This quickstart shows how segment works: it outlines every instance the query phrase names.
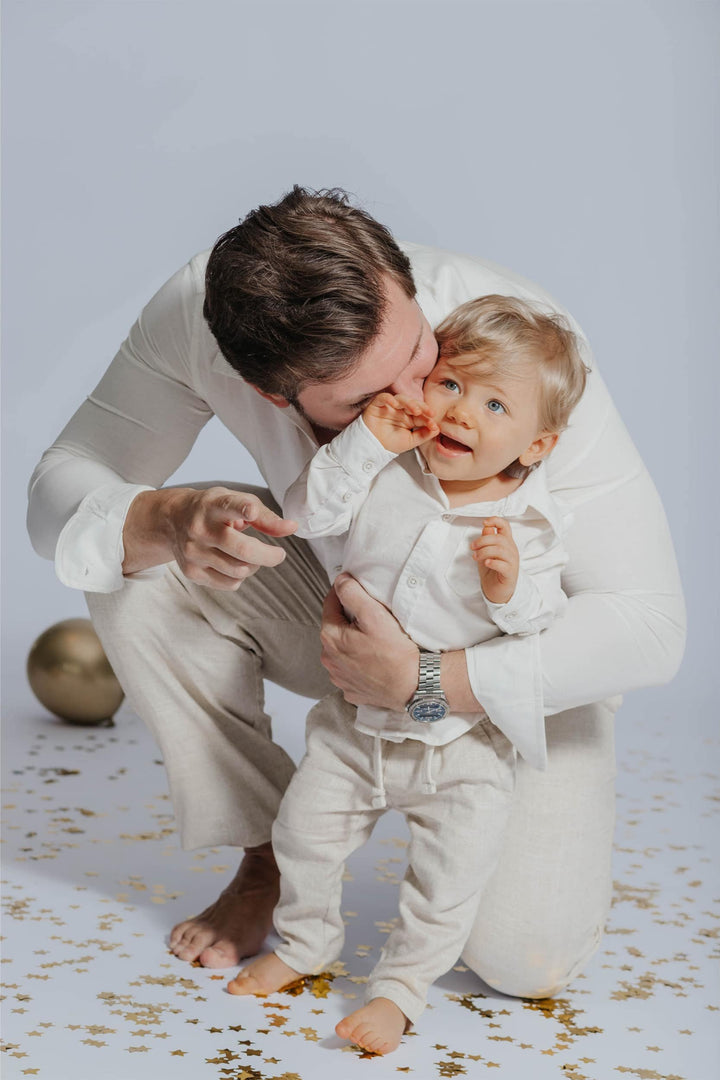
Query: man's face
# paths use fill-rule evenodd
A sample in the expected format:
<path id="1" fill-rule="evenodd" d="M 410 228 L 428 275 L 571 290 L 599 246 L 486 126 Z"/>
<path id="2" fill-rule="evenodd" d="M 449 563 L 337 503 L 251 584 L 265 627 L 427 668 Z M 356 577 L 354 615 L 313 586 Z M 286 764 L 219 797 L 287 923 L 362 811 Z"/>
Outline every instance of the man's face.
<path id="1" fill-rule="evenodd" d="M 387 278 L 387 304 L 382 328 L 353 370 L 345 377 L 336 381 L 310 384 L 298 393 L 297 404 L 307 419 L 320 428 L 340 430 L 357 417 L 376 394 L 385 391 L 421 400 L 424 379 L 432 369 L 437 358 L 438 348 L 431 328 L 415 300 L 409 298 L 391 278 Z"/>

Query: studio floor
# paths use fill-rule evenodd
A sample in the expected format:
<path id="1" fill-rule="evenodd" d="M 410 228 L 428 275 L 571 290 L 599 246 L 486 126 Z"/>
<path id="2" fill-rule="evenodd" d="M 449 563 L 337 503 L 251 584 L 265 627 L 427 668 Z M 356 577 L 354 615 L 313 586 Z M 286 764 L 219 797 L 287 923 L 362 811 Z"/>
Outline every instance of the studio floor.
<path id="1" fill-rule="evenodd" d="M 386 1058 L 371 1057 L 339 1040 L 332 1031 L 337 1020 L 360 1001 L 363 983 L 393 922 L 405 858 L 405 823 L 393 813 L 385 817 L 369 846 L 349 863 L 344 898 L 348 942 L 341 962 L 325 977 L 314 979 L 299 994 L 281 993 L 264 1000 L 231 998 L 224 989 L 229 974 L 184 964 L 168 953 L 167 936 L 173 923 L 202 909 L 233 874 L 238 856 L 229 848 L 183 854 L 178 846 L 163 768 L 143 724 L 124 706 L 113 727 L 91 728 L 63 724 L 46 714 L 19 684 L 4 719 L 2 999 L 4 1080 L 33 1076 L 48 1080 L 190 1080 L 380 1080 L 408 1073 L 421 1080 L 449 1077 L 566 1078 L 570 1080 L 716 1080 L 720 1074 L 720 1001 L 717 957 L 720 927 L 718 743 L 710 734 L 692 737 L 660 713 L 618 718 L 619 765 L 614 902 L 604 941 L 586 971 L 560 998 L 539 1002 L 498 996 L 459 964 L 431 989 L 430 1007 L 396 1052 Z M 275 693 L 276 730 L 297 729 L 308 702 Z"/>

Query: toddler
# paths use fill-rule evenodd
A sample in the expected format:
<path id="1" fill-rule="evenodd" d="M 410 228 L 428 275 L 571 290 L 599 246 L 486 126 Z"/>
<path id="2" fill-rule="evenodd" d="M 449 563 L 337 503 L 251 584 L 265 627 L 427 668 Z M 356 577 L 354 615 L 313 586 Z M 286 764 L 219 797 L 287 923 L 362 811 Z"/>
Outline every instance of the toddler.
<path id="1" fill-rule="evenodd" d="M 388 1054 L 423 1010 L 429 985 L 454 964 L 469 935 L 483 890 L 496 864 L 512 800 L 516 749 L 536 768 L 545 765 L 544 731 L 528 730 L 522 718 L 499 729 L 485 713 L 451 713 L 440 684 L 440 652 L 462 649 L 504 633 L 539 634 L 568 603 L 560 585 L 567 519 L 548 492 L 543 464 L 583 392 L 586 374 L 573 334 L 558 314 L 547 314 L 518 299 L 489 295 L 458 307 L 436 330 L 440 358 L 424 384 L 424 403 L 382 392 L 351 424 L 319 450 L 284 498 L 284 514 L 299 523 L 298 536 L 346 535 L 343 568 L 388 607 L 420 649 L 420 684 L 404 713 L 347 704 L 339 690 L 317 703 L 308 717 L 306 753 L 284 796 L 271 837 L 281 876 L 281 893 L 274 924 L 283 942 L 274 952 L 252 961 L 228 986 L 230 993 L 267 995 L 337 960 L 342 950 L 341 883 L 346 858 L 366 840 L 386 806 L 405 813 L 410 833 L 409 865 L 399 893 L 399 918 L 368 981 L 365 1005 L 337 1024 L 336 1033 L 373 1052 Z"/>

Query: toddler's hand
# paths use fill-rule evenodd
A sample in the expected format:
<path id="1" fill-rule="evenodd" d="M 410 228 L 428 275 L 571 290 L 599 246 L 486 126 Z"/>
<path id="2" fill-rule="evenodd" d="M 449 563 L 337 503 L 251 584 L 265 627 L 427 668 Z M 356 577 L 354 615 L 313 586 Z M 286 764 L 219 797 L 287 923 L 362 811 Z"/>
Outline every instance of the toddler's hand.
<path id="1" fill-rule="evenodd" d="M 485 519 L 482 535 L 471 542 L 472 557 L 477 561 L 483 593 L 490 602 L 500 604 L 508 603 L 514 593 L 519 573 L 519 552 L 513 539 L 510 525 L 501 517 L 490 517 Z"/>
<path id="2" fill-rule="evenodd" d="M 384 392 L 377 395 L 363 411 L 363 419 L 366 425 L 386 449 L 398 454 L 414 448 L 434 437 L 439 431 L 438 425 L 434 422 L 432 410 L 422 401 Z"/>

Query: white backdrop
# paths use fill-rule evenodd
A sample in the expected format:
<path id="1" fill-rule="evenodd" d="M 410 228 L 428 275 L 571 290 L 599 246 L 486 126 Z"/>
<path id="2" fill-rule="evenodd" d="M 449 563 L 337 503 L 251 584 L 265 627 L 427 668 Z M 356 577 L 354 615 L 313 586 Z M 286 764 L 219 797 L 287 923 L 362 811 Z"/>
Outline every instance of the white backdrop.
<path id="1" fill-rule="evenodd" d="M 174 270 L 260 202 L 275 200 L 293 184 L 345 187 L 400 237 L 488 257 L 540 282 L 575 314 L 591 339 L 598 362 L 666 504 L 686 586 L 691 627 L 688 653 L 680 675 L 669 688 L 632 694 L 621 717 L 652 708 L 692 729 L 692 716 L 712 708 L 718 634 L 717 514 L 714 494 L 719 287 L 717 55 L 720 24 L 718 3 L 676 0 L 461 3 L 450 0 L 335 0 L 331 3 L 220 0 L 4 0 L 4 658 L 16 672 L 33 638 L 53 621 L 84 612 L 83 598 L 56 583 L 52 566 L 34 555 L 24 532 L 25 486 L 37 459 L 98 379 L 143 303 Z M 219 425 L 212 422 L 176 479 L 256 478 L 255 465 Z M 8 700 L 19 681 L 5 679 Z"/>

